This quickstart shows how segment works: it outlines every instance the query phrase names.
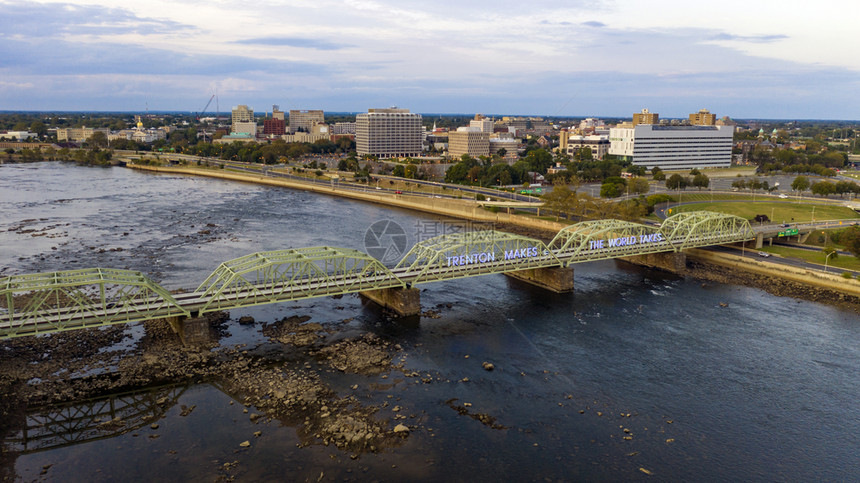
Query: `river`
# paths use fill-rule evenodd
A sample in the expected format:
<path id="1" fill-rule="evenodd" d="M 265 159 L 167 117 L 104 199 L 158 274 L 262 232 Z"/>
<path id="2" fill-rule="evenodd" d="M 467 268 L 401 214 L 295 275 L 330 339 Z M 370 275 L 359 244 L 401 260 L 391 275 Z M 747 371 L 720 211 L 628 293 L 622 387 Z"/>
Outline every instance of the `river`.
<path id="1" fill-rule="evenodd" d="M 422 309 L 435 313 L 415 323 L 399 323 L 354 295 L 232 310 L 219 346 L 274 352 L 281 347 L 263 334 L 262 323 L 300 315 L 332 331 L 332 340 L 370 333 L 400 347 L 396 360 L 419 378 L 392 371 L 369 376 L 321 370 L 318 376 L 339 395 L 355 395 L 355 403 L 379 408 L 377 416 L 392 426 L 402 421 L 412 429 L 409 436 L 376 452 L 351 453 L 301 433 L 301 421 L 250 420 L 242 404 L 208 379 L 174 389 L 174 403 L 158 415 L 157 431 L 147 426 L 110 437 L 82 438 L 74 444 L 44 444 L 36 451 L 21 451 L 23 428 L 14 421 L 3 422 L 6 473 L 27 481 L 42 478 L 56 481 L 242 480 L 550 481 L 639 479 L 717 481 L 855 481 L 860 479 L 860 417 L 857 413 L 860 382 L 860 320 L 856 312 L 802 300 L 774 296 L 752 287 L 715 284 L 609 260 L 575 266 L 575 294 L 552 294 L 500 275 L 420 285 Z M 410 243 L 432 235 L 472 228 L 464 222 L 298 191 L 200 178 L 150 174 L 122 168 L 95 168 L 50 162 L 0 165 L 0 276 L 88 267 L 123 268 L 143 271 L 169 289 L 194 289 L 220 262 L 258 251 L 326 245 L 364 250 L 367 229 L 378 220 L 391 220 L 404 228 Z M 87 401 L 77 401 L 68 409 L 32 408 L 31 419 L 85 408 Z M 312 357 L 283 362 L 309 368 Z M 254 316 L 255 325 L 239 325 L 241 316 Z M 481 363 L 490 361 L 496 368 L 487 372 Z"/>

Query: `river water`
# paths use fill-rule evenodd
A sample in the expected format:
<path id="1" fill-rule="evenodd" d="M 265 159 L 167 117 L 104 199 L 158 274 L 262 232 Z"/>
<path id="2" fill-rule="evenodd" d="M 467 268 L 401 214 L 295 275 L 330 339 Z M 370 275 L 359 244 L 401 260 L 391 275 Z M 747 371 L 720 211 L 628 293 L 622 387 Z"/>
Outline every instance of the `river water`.
<path id="1" fill-rule="evenodd" d="M 433 382 L 372 376 L 324 375 L 338 393 L 349 393 L 352 385 L 377 389 L 354 391 L 361 402 L 370 405 L 393 401 L 421 424 L 402 443 L 375 453 L 353 455 L 320 443 L 302 444 L 297 427 L 277 421 L 254 424 L 231 397 L 207 382 L 176 389 L 176 404 L 162 414 L 158 439 L 132 433 L 20 454 L 9 463 L 22 480 L 100 481 L 207 480 L 237 476 L 241 480 L 357 480 L 551 481 L 642 479 L 724 481 L 855 481 L 860 479 L 860 415 L 860 321 L 856 313 L 741 286 L 715 284 L 606 260 L 576 266 L 576 294 L 558 296 L 500 275 L 421 285 L 422 308 L 439 312 L 412 324 L 395 323 L 354 295 L 234 310 L 221 346 L 244 344 L 251 348 L 270 344 L 258 324 L 297 314 L 341 332 L 344 337 L 370 332 L 401 346 L 405 366 Z M 411 244 L 421 238 L 467 228 L 463 222 L 303 192 L 207 179 L 143 173 L 123 168 L 89 168 L 59 163 L 0 166 L 0 276 L 84 267 L 128 268 L 145 272 L 168 288 L 194 289 L 220 262 L 258 251 L 326 245 L 364 250 L 367 228 L 378 220 L 392 220 L 404 228 Z M 238 325 L 237 318 L 252 315 L 257 325 Z M 494 424 L 483 424 L 471 414 L 492 415 Z M 380 416 L 392 417 L 390 406 L 380 409 Z M 484 371 L 483 361 L 493 362 L 495 371 Z M 251 439 L 251 448 L 240 448 L 238 443 Z M 236 461 L 232 474 L 222 465 Z M 4 435 L 7 448 L 16 433 Z M 196 408 L 181 416 L 181 406 Z"/>

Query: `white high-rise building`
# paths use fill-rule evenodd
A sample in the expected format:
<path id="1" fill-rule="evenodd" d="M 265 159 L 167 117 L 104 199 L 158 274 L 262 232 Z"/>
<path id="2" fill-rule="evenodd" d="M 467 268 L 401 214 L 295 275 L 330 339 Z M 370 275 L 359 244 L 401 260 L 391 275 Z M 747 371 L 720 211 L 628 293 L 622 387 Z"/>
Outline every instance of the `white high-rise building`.
<path id="1" fill-rule="evenodd" d="M 356 148 L 358 156 L 373 155 L 381 157 L 403 157 L 416 156 L 422 152 L 424 134 L 421 115 L 416 113 L 410 113 L 408 109 L 387 108 L 389 109 L 369 109 L 367 113 L 361 113 L 356 116 Z"/>
<path id="2" fill-rule="evenodd" d="M 240 133 L 251 134 L 256 134 L 256 123 L 253 109 L 249 108 L 245 105 L 238 105 L 232 109 L 231 118 L 231 133 L 236 134 Z"/>
<path id="3" fill-rule="evenodd" d="M 470 121 L 470 127 L 477 128 L 480 132 L 489 133 L 493 133 L 494 127 L 495 122 L 491 119 L 487 118 L 480 114 L 477 114 L 474 119 Z"/>
<path id="4" fill-rule="evenodd" d="M 734 128 L 730 126 L 665 126 L 650 124 L 637 125 L 610 129 L 610 141 L 609 154 L 620 156 L 632 161 L 634 165 L 643 166 L 649 169 L 656 166 L 662 169 L 687 169 L 707 167 L 731 167 Z"/>

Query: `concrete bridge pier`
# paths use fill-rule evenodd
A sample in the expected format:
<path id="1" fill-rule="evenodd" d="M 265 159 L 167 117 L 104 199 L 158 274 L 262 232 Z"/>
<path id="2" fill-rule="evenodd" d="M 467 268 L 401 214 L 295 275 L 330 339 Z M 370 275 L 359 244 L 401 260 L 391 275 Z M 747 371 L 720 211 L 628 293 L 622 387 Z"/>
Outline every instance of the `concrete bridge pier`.
<path id="1" fill-rule="evenodd" d="M 205 317 L 193 317 L 178 316 L 174 317 L 170 317 L 166 319 L 172 329 L 179 337 L 183 345 L 198 345 L 212 343 L 215 339 L 212 335 L 210 329 L 210 321 Z"/>
<path id="2" fill-rule="evenodd" d="M 505 275 L 557 293 L 566 293 L 574 291 L 574 269 L 571 267 L 550 267 L 546 268 L 537 268 L 510 272 L 506 272 Z"/>
<path id="3" fill-rule="evenodd" d="M 686 267 L 686 254 L 683 252 L 662 252 L 624 257 L 621 259 L 636 264 L 645 266 L 658 268 L 673 272 L 678 272 L 683 271 Z"/>
<path id="4" fill-rule="evenodd" d="M 394 311 L 399 315 L 403 317 L 418 315 L 421 311 L 420 302 L 420 293 L 419 289 L 413 288 L 406 288 L 394 287 L 383 289 L 371 290 L 360 292 L 361 296 L 379 305 Z"/>

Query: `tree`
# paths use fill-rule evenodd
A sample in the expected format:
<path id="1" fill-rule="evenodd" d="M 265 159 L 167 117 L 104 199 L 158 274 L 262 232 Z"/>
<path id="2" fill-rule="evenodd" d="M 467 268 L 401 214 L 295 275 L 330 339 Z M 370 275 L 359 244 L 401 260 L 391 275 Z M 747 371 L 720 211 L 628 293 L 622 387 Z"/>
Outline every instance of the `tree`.
<path id="1" fill-rule="evenodd" d="M 709 179 L 707 175 L 699 173 L 693 177 L 692 181 L 692 185 L 700 189 L 709 187 Z"/>
<path id="2" fill-rule="evenodd" d="M 37 120 L 32 122 L 30 126 L 30 131 L 36 133 L 40 138 L 43 137 L 47 134 L 47 129 L 43 122 Z"/>
<path id="3" fill-rule="evenodd" d="M 797 176 L 794 180 L 791 185 L 792 190 L 798 191 L 802 192 L 807 190 L 810 186 L 809 179 L 805 176 Z"/>
<path id="4" fill-rule="evenodd" d="M 686 178 L 676 173 L 670 176 L 666 181 L 666 187 L 671 190 L 672 189 L 682 189 L 686 188 L 689 183 Z"/>
<path id="5" fill-rule="evenodd" d="M 650 190 L 650 184 L 645 178 L 637 177 L 636 178 L 627 179 L 627 186 L 630 193 L 641 194 L 647 194 Z"/>
<path id="6" fill-rule="evenodd" d="M 857 258 L 860 259 L 860 226 L 853 226 L 843 231 L 840 235 L 840 243 Z"/>
<path id="7" fill-rule="evenodd" d="M 620 196 L 623 192 L 624 186 L 619 184 L 613 183 L 605 183 L 601 185 L 600 196 L 604 198 L 615 198 Z"/>
<path id="8" fill-rule="evenodd" d="M 553 190 L 543 196 L 544 202 L 544 208 L 555 214 L 557 221 L 561 214 L 571 215 L 577 202 L 577 195 L 566 185 L 558 185 L 553 187 Z"/>
<path id="9" fill-rule="evenodd" d="M 834 184 L 828 181 L 815 182 L 811 187 L 811 192 L 816 195 L 823 196 L 827 196 L 836 192 L 836 189 Z"/>
<path id="10" fill-rule="evenodd" d="M 104 132 L 100 131 L 97 131 L 92 134 L 88 140 L 88 142 L 94 146 L 99 147 L 107 147 L 108 143 L 108 139 Z"/>
<path id="11" fill-rule="evenodd" d="M 661 181 L 666 179 L 666 177 L 660 167 L 654 166 L 651 170 L 652 175 L 653 179 L 657 181 Z"/>
<path id="12" fill-rule="evenodd" d="M 636 165 L 628 167 L 627 171 L 632 175 L 641 177 L 645 175 L 647 171 L 644 166 L 639 166 Z"/>
<path id="13" fill-rule="evenodd" d="M 732 187 L 737 189 L 742 190 L 746 188 L 746 181 L 743 179 L 734 180 L 731 184 Z"/>

